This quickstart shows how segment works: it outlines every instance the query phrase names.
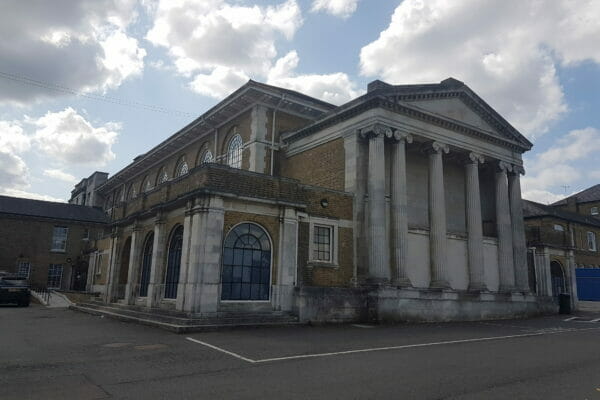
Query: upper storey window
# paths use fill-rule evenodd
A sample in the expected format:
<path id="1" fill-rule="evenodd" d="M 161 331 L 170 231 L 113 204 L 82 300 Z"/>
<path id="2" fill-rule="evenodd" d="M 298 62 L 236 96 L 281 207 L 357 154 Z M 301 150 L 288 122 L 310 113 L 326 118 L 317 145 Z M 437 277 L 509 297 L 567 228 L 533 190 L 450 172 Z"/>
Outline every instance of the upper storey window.
<path id="1" fill-rule="evenodd" d="M 149 177 L 146 177 L 143 182 L 142 187 L 142 191 L 146 192 L 150 191 L 153 187 L 152 183 Z"/>
<path id="2" fill-rule="evenodd" d="M 127 195 L 127 200 L 135 199 L 137 196 L 137 192 L 134 184 L 131 184 L 129 187 Z"/>
<path id="3" fill-rule="evenodd" d="M 184 159 L 182 159 L 178 164 L 176 170 L 176 177 L 179 177 L 187 174 L 189 171 L 188 165 Z"/>
<path id="4" fill-rule="evenodd" d="M 201 159 L 201 163 L 211 163 L 215 160 L 214 159 L 212 152 L 210 150 L 206 150 L 203 155 Z"/>
<path id="5" fill-rule="evenodd" d="M 242 156 L 242 152 L 243 142 L 241 136 L 238 134 L 236 134 L 229 143 L 227 154 L 227 163 L 230 167 L 235 168 L 241 168 Z"/>
<path id="6" fill-rule="evenodd" d="M 168 181 L 169 178 L 167 172 L 163 167 L 160 171 L 157 177 L 157 185 L 164 183 L 164 182 Z"/>
<path id="7" fill-rule="evenodd" d="M 594 216 L 599 214 L 599 212 L 598 207 L 591 207 L 590 212 L 591 215 L 595 215 Z"/>

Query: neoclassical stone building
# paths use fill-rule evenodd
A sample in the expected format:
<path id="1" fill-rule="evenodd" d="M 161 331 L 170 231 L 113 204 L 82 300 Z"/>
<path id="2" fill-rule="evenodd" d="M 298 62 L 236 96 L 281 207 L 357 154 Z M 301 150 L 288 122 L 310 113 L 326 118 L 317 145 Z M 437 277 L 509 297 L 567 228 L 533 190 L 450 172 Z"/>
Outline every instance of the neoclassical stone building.
<path id="1" fill-rule="evenodd" d="M 112 222 L 112 235 L 98 243 L 98 252 L 92 261 L 95 289 L 103 292 L 105 301 L 146 308 L 179 311 L 191 316 L 213 316 L 226 312 L 283 312 L 297 314 L 301 320 L 436 320 L 489 318 L 531 314 L 549 309 L 547 300 L 530 294 L 519 176 L 523 173 L 521 154 L 531 148 L 531 143 L 463 83 L 449 78 L 438 84 L 393 86 L 380 81 L 371 82 L 365 95 L 338 107 L 300 93 L 250 81 L 169 139 L 138 157 L 99 188 Z"/>

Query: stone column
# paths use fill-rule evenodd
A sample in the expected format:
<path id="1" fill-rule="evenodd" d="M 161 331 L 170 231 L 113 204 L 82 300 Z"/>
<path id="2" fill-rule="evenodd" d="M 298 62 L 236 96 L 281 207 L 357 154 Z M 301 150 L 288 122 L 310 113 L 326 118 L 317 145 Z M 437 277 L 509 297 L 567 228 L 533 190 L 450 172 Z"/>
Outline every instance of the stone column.
<path id="1" fill-rule="evenodd" d="M 104 299 L 106 303 L 111 303 L 115 296 L 115 286 L 118 285 L 118 275 L 115 274 L 118 268 L 117 264 L 119 260 L 118 246 L 119 240 L 118 236 L 118 232 L 115 228 L 111 235 L 110 246 L 110 254 L 108 268 L 108 274 L 106 282 L 106 287 L 105 292 Z"/>
<path id="2" fill-rule="evenodd" d="M 182 307 L 183 311 L 190 312 L 195 312 L 194 305 L 201 281 L 201 263 L 203 255 L 203 238 L 205 234 L 204 230 L 205 226 L 205 218 L 207 210 L 204 206 L 204 199 L 197 199 L 197 203 L 189 212 L 192 218 L 191 223 L 187 277 L 184 283 L 184 298 Z"/>
<path id="3" fill-rule="evenodd" d="M 444 188 L 443 165 L 443 153 L 448 153 L 450 148 L 446 145 L 438 142 L 433 142 L 427 150 L 429 157 L 429 212 L 430 236 L 431 288 L 450 288 L 447 276 L 446 257 L 447 259 L 447 233 L 446 212 Z"/>
<path id="4" fill-rule="evenodd" d="M 393 136 L 396 142 L 393 147 L 391 181 L 391 196 L 393 255 L 393 276 L 392 281 L 394 285 L 408 287 L 412 286 L 407 274 L 408 231 L 407 200 L 406 154 L 406 143 L 413 143 L 412 135 L 396 131 Z"/>
<path id="5" fill-rule="evenodd" d="M 184 311 L 185 293 L 185 288 L 188 278 L 189 270 L 190 240 L 193 227 L 192 222 L 193 218 L 190 209 L 193 202 L 188 202 L 185 213 L 183 228 L 181 260 L 180 273 L 178 281 L 178 285 L 176 301 L 176 309 L 180 311 Z"/>
<path id="6" fill-rule="evenodd" d="M 129 304 L 131 305 L 135 304 L 135 296 L 139 273 L 139 268 L 141 263 L 140 256 L 140 228 L 135 224 L 132 231 L 130 253 L 127 282 L 125 292 L 125 304 Z"/>
<path id="7" fill-rule="evenodd" d="M 465 168 L 466 194 L 466 212 L 468 240 L 469 290 L 476 291 L 485 291 L 487 288 L 484 282 L 484 264 L 482 223 L 480 193 L 479 176 L 479 164 L 484 162 L 484 158 L 480 155 L 476 153 L 470 153 Z"/>
<path id="8" fill-rule="evenodd" d="M 291 311 L 293 307 L 294 293 L 294 289 L 296 282 L 297 260 L 298 226 L 298 217 L 295 209 L 288 207 L 284 207 L 280 216 L 279 247 L 278 267 L 276 273 L 276 280 L 277 284 L 273 286 L 273 305 L 276 310 L 287 311 Z M 333 240 L 339 240 L 334 235 Z"/>
<path id="9" fill-rule="evenodd" d="M 390 129 L 378 124 L 372 126 L 361 131 L 363 137 L 368 138 L 369 142 L 368 181 L 368 206 L 369 224 L 368 228 L 369 246 L 368 252 L 369 258 L 369 280 L 375 283 L 380 283 L 389 281 L 390 277 L 389 262 L 389 253 L 388 238 L 386 234 L 386 223 L 385 212 L 386 208 L 385 193 L 385 165 L 384 138 L 387 133 L 390 137 L 392 133 Z"/>
<path id="10" fill-rule="evenodd" d="M 500 283 L 499 287 L 499 291 L 510 291 L 514 290 L 515 277 L 514 273 L 513 252 L 512 226 L 508 190 L 507 172 L 511 171 L 510 165 L 500 160 L 495 177 L 496 183 L 496 221 L 498 241 L 498 256 L 499 278 Z"/>
<path id="11" fill-rule="evenodd" d="M 513 248 L 513 260 L 515 272 L 515 277 L 516 289 L 526 293 L 530 291 L 528 282 L 527 253 L 522 203 L 520 181 L 520 175 L 524 173 L 524 169 L 520 166 L 513 166 L 511 175 L 509 173 L 509 190 L 512 232 Z"/>
<path id="12" fill-rule="evenodd" d="M 151 267 L 147 298 L 147 307 L 157 307 L 163 292 L 163 278 L 166 259 L 165 255 L 166 251 L 166 226 L 161 214 L 156 217 L 154 229 L 154 236 Z"/>

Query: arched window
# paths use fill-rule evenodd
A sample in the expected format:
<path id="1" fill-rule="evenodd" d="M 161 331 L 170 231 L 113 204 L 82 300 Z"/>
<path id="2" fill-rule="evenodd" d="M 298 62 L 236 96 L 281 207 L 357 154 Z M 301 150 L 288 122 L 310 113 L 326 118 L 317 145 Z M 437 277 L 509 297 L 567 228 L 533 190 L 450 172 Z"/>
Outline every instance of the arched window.
<path id="1" fill-rule="evenodd" d="M 135 199 L 137 196 L 137 192 L 135 186 L 136 185 L 132 183 L 129 187 L 127 194 L 127 200 Z"/>
<path id="2" fill-rule="evenodd" d="M 182 252 L 183 232 L 183 226 L 179 225 L 171 234 L 171 238 L 169 243 L 168 254 L 167 267 L 165 279 L 165 284 L 164 299 L 175 299 L 177 296 Z"/>
<path id="3" fill-rule="evenodd" d="M 143 192 L 147 192 L 150 191 L 153 187 L 153 185 L 151 179 L 147 176 L 143 179 L 142 190 Z"/>
<path id="4" fill-rule="evenodd" d="M 242 150 L 243 144 L 241 136 L 237 133 L 231 140 L 228 145 L 227 158 L 227 163 L 230 167 L 235 168 L 241 168 L 242 158 Z"/>
<path id="5" fill-rule="evenodd" d="M 159 172 L 157 176 L 157 180 L 156 185 L 159 185 L 169 180 L 169 178 L 166 170 L 163 166 Z"/>
<path id="6" fill-rule="evenodd" d="M 152 259 L 153 247 L 154 235 L 152 232 L 148 234 L 144 243 L 142 255 L 142 263 L 140 271 L 139 287 L 138 296 L 141 297 L 146 297 L 148 293 L 148 288 L 150 279 L 150 275 Z"/>
<path id="7" fill-rule="evenodd" d="M 265 230 L 256 224 L 250 223 L 242 223 L 231 230 L 225 239 L 223 251 L 222 286 L 221 300 L 269 300 L 270 291 L 271 257 L 271 243 Z"/>
<path id="8" fill-rule="evenodd" d="M 214 159 L 212 152 L 210 150 L 206 150 L 203 154 L 201 159 L 201 163 L 211 163 L 215 160 Z"/>
<path id="9" fill-rule="evenodd" d="M 187 163 L 184 158 L 182 158 L 177 165 L 175 175 L 177 177 L 183 176 L 189 172 L 189 169 Z"/>

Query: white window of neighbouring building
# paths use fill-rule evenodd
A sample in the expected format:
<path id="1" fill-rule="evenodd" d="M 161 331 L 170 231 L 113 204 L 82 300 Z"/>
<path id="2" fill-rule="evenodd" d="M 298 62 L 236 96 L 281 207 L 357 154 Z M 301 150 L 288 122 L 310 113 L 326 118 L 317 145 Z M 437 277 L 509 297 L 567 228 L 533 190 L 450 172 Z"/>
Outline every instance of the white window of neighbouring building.
<path id="1" fill-rule="evenodd" d="M 223 247 L 223 263 L 221 280 L 222 284 L 221 299 L 232 301 L 268 301 L 270 296 L 271 278 L 271 243 L 269 237 L 263 228 L 253 223 L 243 223 L 236 226 L 227 234 Z"/>
<path id="2" fill-rule="evenodd" d="M 187 174 L 189 171 L 188 165 L 186 161 L 183 159 L 181 159 L 176 168 L 176 177 L 180 177 Z"/>
<path id="3" fill-rule="evenodd" d="M 591 215 L 597 215 L 599 214 L 598 207 L 591 207 L 590 211 Z"/>
<path id="4" fill-rule="evenodd" d="M 310 262 L 325 264 L 329 264 L 333 266 L 337 266 L 337 250 L 338 226 L 336 221 L 320 218 L 310 218 L 309 254 Z"/>
<path id="5" fill-rule="evenodd" d="M 51 251 L 65 252 L 66 248 L 68 233 L 68 228 L 60 226 L 54 226 L 53 233 Z"/>
<path id="6" fill-rule="evenodd" d="M 29 279 L 30 274 L 31 264 L 28 262 L 22 261 L 20 262 L 19 262 L 17 274 L 20 278 L 27 279 Z"/>
<path id="7" fill-rule="evenodd" d="M 227 154 L 227 163 L 230 167 L 235 168 L 241 168 L 242 160 L 242 152 L 243 142 L 241 136 L 238 134 L 236 134 L 229 143 Z"/>
<path id="8" fill-rule="evenodd" d="M 48 271 L 47 287 L 50 289 L 57 289 L 61 287 L 62 278 L 63 270 L 63 266 L 60 264 L 50 264 Z"/>
<path id="9" fill-rule="evenodd" d="M 554 229 L 555 231 L 564 232 L 564 228 L 563 226 L 558 224 L 554 224 Z"/>
<path id="10" fill-rule="evenodd" d="M 203 155 L 201 161 L 201 163 L 211 163 L 215 160 L 214 159 L 212 152 L 210 150 L 206 150 Z"/>
<path id="11" fill-rule="evenodd" d="M 587 232 L 587 238 L 588 246 L 588 250 L 593 251 L 597 251 L 596 240 L 596 236 L 594 232 Z"/>

